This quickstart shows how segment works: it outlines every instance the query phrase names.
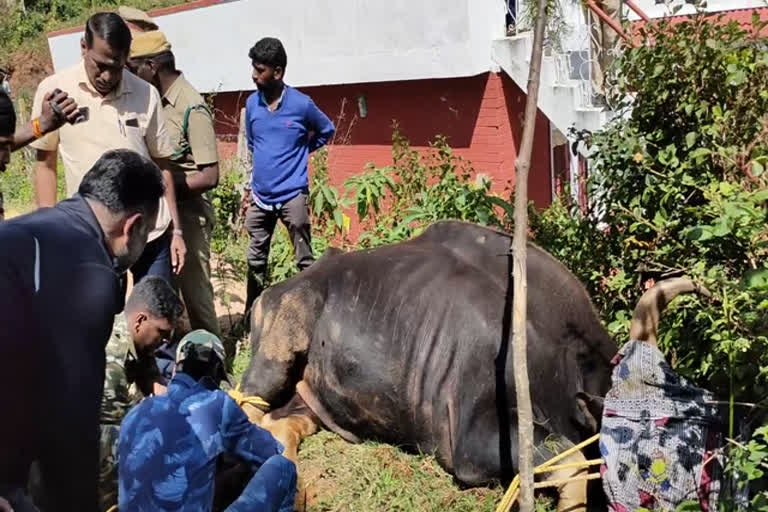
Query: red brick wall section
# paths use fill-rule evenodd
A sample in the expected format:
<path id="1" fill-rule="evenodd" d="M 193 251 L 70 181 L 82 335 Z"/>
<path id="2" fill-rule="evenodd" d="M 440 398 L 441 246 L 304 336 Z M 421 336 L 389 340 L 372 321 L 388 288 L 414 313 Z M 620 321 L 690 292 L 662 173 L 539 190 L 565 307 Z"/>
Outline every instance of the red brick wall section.
<path id="1" fill-rule="evenodd" d="M 428 142 L 439 134 L 445 135 L 457 154 L 471 161 L 476 171 L 487 175 L 492 179 L 494 192 L 503 193 L 514 180 L 514 166 L 520 144 L 525 98 L 523 91 L 505 74 L 486 73 L 478 76 L 465 78 L 439 79 L 302 88 L 337 125 L 337 136 L 328 155 L 334 183 L 339 185 L 350 176 L 360 173 L 369 161 L 381 167 L 392 163 L 391 147 L 392 123 L 395 119 L 414 148 L 425 150 Z M 538 207 L 545 207 L 551 200 L 549 133 L 549 120 L 539 111 L 529 183 L 529 195 Z M 215 98 L 217 132 L 222 139 L 220 149 L 224 157 L 234 154 L 237 126 L 237 114 L 248 96 L 248 92 L 238 93 L 220 93 Z M 358 108 L 359 95 L 364 95 L 367 105 L 367 117 L 361 119 Z"/>

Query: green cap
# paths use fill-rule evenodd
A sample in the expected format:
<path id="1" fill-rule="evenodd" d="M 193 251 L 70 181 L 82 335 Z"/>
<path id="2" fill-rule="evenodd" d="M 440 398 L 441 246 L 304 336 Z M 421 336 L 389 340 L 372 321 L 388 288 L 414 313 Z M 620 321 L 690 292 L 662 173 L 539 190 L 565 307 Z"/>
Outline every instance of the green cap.
<path id="1" fill-rule="evenodd" d="M 225 352 L 224 347 L 221 341 L 217 336 L 210 332 L 202 329 L 198 329 L 191 332 L 184 336 L 177 347 L 176 362 L 178 364 L 186 359 L 191 358 L 204 363 L 212 363 L 216 356 L 223 364 L 225 361 Z"/>

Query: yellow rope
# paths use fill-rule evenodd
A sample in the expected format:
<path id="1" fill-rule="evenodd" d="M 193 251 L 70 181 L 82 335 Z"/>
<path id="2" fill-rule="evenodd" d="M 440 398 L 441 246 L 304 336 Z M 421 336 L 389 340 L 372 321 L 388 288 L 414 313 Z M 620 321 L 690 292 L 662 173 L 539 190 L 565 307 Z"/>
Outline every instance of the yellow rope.
<path id="1" fill-rule="evenodd" d="M 108 509 L 107 512 L 117 512 L 118 510 L 118 509 L 117 505 L 114 505 Z"/>
<path id="2" fill-rule="evenodd" d="M 229 396 L 241 407 L 246 404 L 251 405 L 257 407 L 270 408 L 269 403 L 262 398 L 258 396 L 250 396 L 246 395 L 240 391 L 239 383 L 236 388 L 228 391 Z"/>
<path id="3" fill-rule="evenodd" d="M 602 463 L 602 459 L 594 459 L 581 462 L 570 463 L 559 465 L 555 465 L 555 463 L 571 455 L 599 439 L 599 433 L 561 453 L 549 460 L 534 469 L 534 474 L 569 468 L 585 468 Z M 519 488 L 520 482 L 519 475 L 516 475 L 504 495 L 501 501 L 497 507 L 495 512 L 508 512 L 519 496 L 520 492 Z M 558 486 L 570 482 L 584 480 L 593 480 L 601 477 L 598 473 L 594 473 L 571 478 L 563 480 L 547 481 L 534 484 L 534 488 Z"/>
<path id="4" fill-rule="evenodd" d="M 535 483 L 534 486 L 535 489 L 550 487 L 558 487 L 565 484 L 585 480 L 590 480 L 599 479 L 601 475 L 598 473 L 592 473 L 585 475 L 557 480 L 551 480 L 540 482 Z"/>
<path id="5" fill-rule="evenodd" d="M 570 463 L 558 465 L 543 467 L 539 467 L 534 470 L 535 474 L 541 473 L 558 471 L 563 469 L 582 468 L 601 464 L 605 461 L 602 459 L 594 459 L 586 461 Z"/>

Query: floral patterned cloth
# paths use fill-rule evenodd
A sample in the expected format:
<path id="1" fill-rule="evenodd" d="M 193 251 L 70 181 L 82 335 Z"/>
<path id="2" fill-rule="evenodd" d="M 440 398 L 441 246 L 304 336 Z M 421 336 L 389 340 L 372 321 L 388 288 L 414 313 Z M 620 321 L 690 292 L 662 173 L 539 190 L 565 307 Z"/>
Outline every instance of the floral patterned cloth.
<path id="1" fill-rule="evenodd" d="M 715 511 L 722 477 L 722 461 L 716 450 L 722 443 L 720 418 L 711 393 L 695 386 L 675 373 L 655 346 L 639 341 L 630 341 L 619 352 L 613 362 L 612 387 L 605 399 L 600 440 L 600 450 L 605 463 L 601 468 L 603 487 L 609 502 L 609 510 L 620 512 L 674 511 L 683 501 L 697 501 L 703 512 Z"/>

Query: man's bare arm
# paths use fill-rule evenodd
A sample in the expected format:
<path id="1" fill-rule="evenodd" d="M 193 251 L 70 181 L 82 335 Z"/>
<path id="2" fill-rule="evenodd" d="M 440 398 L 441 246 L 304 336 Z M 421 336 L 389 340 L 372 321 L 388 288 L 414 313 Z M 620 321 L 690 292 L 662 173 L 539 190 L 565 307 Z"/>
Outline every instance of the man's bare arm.
<path id="1" fill-rule="evenodd" d="M 173 177 L 176 189 L 177 199 L 187 199 L 196 197 L 214 188 L 218 185 L 219 177 L 219 166 L 217 162 L 209 165 L 199 166 L 197 171 L 183 173 L 179 172 L 173 173 Z"/>
<path id="2" fill-rule="evenodd" d="M 74 120 L 79 114 L 77 103 L 64 92 L 59 91 L 54 96 L 53 92 L 46 94 L 43 102 L 41 115 L 37 120 L 41 135 L 45 135 L 61 127 L 64 123 Z M 38 138 L 35 132 L 34 120 L 32 120 L 18 130 L 14 135 L 12 150 L 15 151 L 24 147 Z M 52 108 L 50 102 L 53 102 L 61 113 L 61 116 Z"/>
<path id="3" fill-rule="evenodd" d="M 51 207 L 55 205 L 57 197 L 57 160 L 58 154 L 57 150 L 48 151 L 37 150 L 35 169 L 35 194 L 37 207 Z"/>

